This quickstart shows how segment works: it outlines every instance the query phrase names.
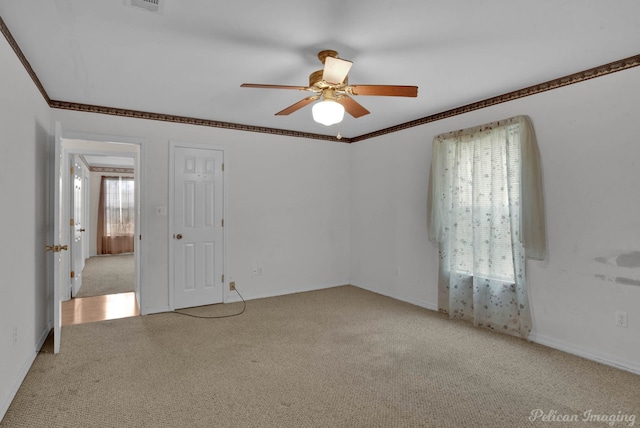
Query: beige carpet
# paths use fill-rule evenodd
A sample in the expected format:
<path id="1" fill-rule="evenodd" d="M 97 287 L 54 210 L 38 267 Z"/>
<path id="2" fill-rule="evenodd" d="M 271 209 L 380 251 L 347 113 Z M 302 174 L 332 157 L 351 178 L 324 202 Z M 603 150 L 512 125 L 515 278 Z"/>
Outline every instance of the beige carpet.
<path id="1" fill-rule="evenodd" d="M 130 292 L 134 291 L 134 257 L 131 253 L 126 255 L 97 256 L 89 258 L 86 263 L 82 273 L 82 285 L 79 291 L 75 297 L 83 297 Z"/>
<path id="2" fill-rule="evenodd" d="M 242 316 L 223 319 L 197 319 L 169 313 L 64 327 L 61 355 L 40 353 L 0 426 L 7 427 L 529 427 L 533 426 L 606 427 L 608 422 L 583 422 L 583 412 L 591 410 L 593 415 L 640 415 L 640 377 L 525 341 L 445 319 L 442 315 L 349 286 L 319 291 L 251 301 Z M 548 422 L 528 420 L 535 409 L 558 415 L 579 415 L 580 422 Z M 192 313 L 211 315 L 229 314 L 242 308 L 239 303 L 191 309 Z M 612 426 L 630 426 L 622 421 Z"/>

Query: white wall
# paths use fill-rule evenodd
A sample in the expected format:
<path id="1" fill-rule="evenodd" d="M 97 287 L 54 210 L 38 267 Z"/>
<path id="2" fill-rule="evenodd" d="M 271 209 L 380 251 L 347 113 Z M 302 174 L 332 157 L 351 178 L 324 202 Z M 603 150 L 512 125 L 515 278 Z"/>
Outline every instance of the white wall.
<path id="1" fill-rule="evenodd" d="M 435 135 L 521 114 L 530 115 L 536 131 L 542 156 L 548 237 L 548 258 L 542 262 L 529 260 L 527 268 L 534 325 L 532 340 L 640 373 L 640 286 L 640 282 L 640 257 L 633 252 L 640 251 L 640 128 L 637 123 L 640 113 L 640 68 L 634 68 L 570 86 L 358 143 L 352 145 L 352 284 L 373 290 L 432 309 L 437 309 L 437 249 L 428 241 L 426 227 L 426 200 L 432 140 Z M 628 313 L 628 328 L 615 327 L 614 316 L 619 309 Z M 629 267 L 614 266 L 619 255 L 621 264 Z"/>
<path id="2" fill-rule="evenodd" d="M 228 182 L 228 204 L 225 224 L 227 243 L 226 281 L 234 280 L 243 296 L 250 299 L 345 284 L 349 283 L 350 265 L 350 157 L 348 144 L 209 128 L 60 110 L 53 110 L 53 117 L 62 123 L 64 132 L 97 134 L 142 139 L 143 168 L 141 189 L 144 194 L 142 228 L 142 312 L 147 313 L 167 310 L 169 305 L 168 250 L 168 217 L 156 215 L 156 207 L 168 206 L 168 189 L 169 141 L 226 146 L 225 178 Z M 262 275 L 253 275 L 253 267 L 262 267 Z M 229 298 L 238 298 L 232 293 L 228 293 Z"/>
<path id="3" fill-rule="evenodd" d="M 640 283 L 640 259 L 632 252 L 640 250 L 640 199 L 638 195 L 640 144 L 638 91 L 640 87 L 640 67 L 352 145 L 49 109 L 4 38 L 0 43 L 0 170 L 1 224 L 7 225 L 0 253 L 0 417 L 4 413 L 49 330 L 47 300 L 47 245 L 50 182 L 48 178 L 52 118 L 62 121 L 65 131 L 129 137 L 143 140 L 142 272 L 143 314 L 168 309 L 168 217 L 156 215 L 156 207 L 168 205 L 169 140 L 226 146 L 225 175 L 228 185 L 226 275 L 248 299 L 351 283 L 435 310 L 436 306 L 437 251 L 426 238 L 426 198 L 431 141 L 434 135 L 520 114 L 530 115 L 536 128 L 542 155 L 550 253 L 547 261 L 527 263 L 534 322 L 533 340 L 640 372 Z M 614 327 L 614 312 L 627 311 L 629 328 Z M 253 275 L 256 266 L 262 267 L 263 275 Z M 19 336 L 13 344 L 14 328 Z"/>
<path id="4" fill-rule="evenodd" d="M 0 222 L 3 226 L 0 250 L 0 418 L 3 416 L 32 362 L 49 329 L 47 306 L 48 287 L 46 271 L 48 258 L 44 248 L 48 241 L 48 205 L 49 183 L 48 179 L 51 118 L 50 109 L 5 39 L 0 37 L 0 197 L 1 205 Z M 13 340 L 14 328 L 17 332 L 17 343 Z"/>

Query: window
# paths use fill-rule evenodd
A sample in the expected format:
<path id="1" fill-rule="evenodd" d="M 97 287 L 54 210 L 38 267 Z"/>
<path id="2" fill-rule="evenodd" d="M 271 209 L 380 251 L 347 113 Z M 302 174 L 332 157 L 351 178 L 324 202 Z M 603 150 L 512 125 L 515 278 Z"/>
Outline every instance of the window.
<path id="1" fill-rule="evenodd" d="M 544 258 L 545 238 L 539 156 L 534 134 L 528 118 L 521 116 L 478 127 L 437 136 L 434 140 L 429 193 L 429 238 L 438 244 L 440 253 L 439 298 L 440 309 L 455 317 L 472 320 L 478 325 L 527 336 L 531 328 L 525 277 L 525 254 L 530 257 Z"/>
<path id="2" fill-rule="evenodd" d="M 134 252 L 135 214 L 135 204 L 134 179 L 123 177 L 102 177 L 99 206 L 98 229 L 98 254 L 116 254 Z"/>
<path id="3" fill-rule="evenodd" d="M 453 196 L 449 230 L 453 237 L 449 241 L 450 247 L 447 253 L 455 257 L 457 263 L 450 268 L 461 273 L 474 274 L 489 278 L 514 281 L 513 249 L 513 240 L 518 238 L 518 225 L 511 222 L 518 220 L 510 215 L 511 210 L 518 209 L 519 199 L 520 152 L 519 150 L 518 125 L 512 125 L 493 132 L 474 134 L 453 144 L 447 155 L 449 168 L 453 168 Z M 512 228 L 516 236 L 512 236 Z"/>

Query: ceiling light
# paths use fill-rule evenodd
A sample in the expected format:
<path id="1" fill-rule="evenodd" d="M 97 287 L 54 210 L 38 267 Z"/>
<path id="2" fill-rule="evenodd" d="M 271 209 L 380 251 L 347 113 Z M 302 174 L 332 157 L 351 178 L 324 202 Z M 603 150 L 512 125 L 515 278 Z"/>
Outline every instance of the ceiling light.
<path id="1" fill-rule="evenodd" d="M 343 120 L 345 110 L 343 106 L 334 100 L 325 96 L 323 100 L 313 105 L 312 111 L 313 119 L 317 122 L 327 126 L 339 123 Z"/>
<path id="2" fill-rule="evenodd" d="M 339 123 L 343 120 L 345 108 L 336 101 L 336 95 L 333 88 L 326 88 L 322 93 L 322 101 L 313 105 L 312 112 L 313 119 L 317 122 L 326 126 L 328 126 Z"/>

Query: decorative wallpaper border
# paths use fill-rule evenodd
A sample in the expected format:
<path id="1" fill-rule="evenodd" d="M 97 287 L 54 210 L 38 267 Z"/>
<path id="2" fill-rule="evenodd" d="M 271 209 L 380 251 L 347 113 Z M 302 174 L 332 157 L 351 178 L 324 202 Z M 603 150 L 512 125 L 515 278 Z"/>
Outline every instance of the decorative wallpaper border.
<path id="1" fill-rule="evenodd" d="M 88 168 L 90 172 L 111 173 L 120 173 L 133 174 L 134 172 L 134 168 L 128 168 L 104 167 L 92 166 Z"/>
<path id="2" fill-rule="evenodd" d="M 631 68 L 640 66 L 640 54 L 586 70 L 490 98 L 383 129 L 351 138 L 338 139 L 334 136 L 295 131 L 275 128 L 262 127 L 211 120 L 116 108 L 62 101 L 51 100 L 40 81 L 1 17 L 0 18 L 0 30 L 3 34 L 48 104 L 52 108 L 152 120 L 241 131 L 254 132 L 275 135 L 347 143 L 357 142 L 418 126 L 488 107 L 548 91 Z"/>
<path id="3" fill-rule="evenodd" d="M 39 90 L 43 96 L 46 102 L 50 105 L 51 101 L 42 84 L 32 68 L 29 62 L 26 58 L 15 40 L 10 32 L 1 16 L 0 19 L 0 30 L 5 37 L 7 41 L 12 48 Z"/>
<path id="4" fill-rule="evenodd" d="M 356 142 L 433 122 L 454 116 L 464 114 L 469 112 L 522 98 L 569 85 L 582 82 L 591 79 L 635 67 L 640 66 L 640 54 L 586 70 L 514 91 L 456 108 L 390 127 L 356 137 L 350 139 L 350 142 Z"/>
<path id="5" fill-rule="evenodd" d="M 51 100 L 48 105 L 52 108 L 110 115 L 140 119 L 144 119 L 199 126 L 204 126 L 225 129 L 240 131 L 256 132 L 260 133 L 293 137 L 349 143 L 349 139 L 345 138 L 339 140 L 334 136 L 323 135 L 282 129 L 263 127 L 226 122 L 188 117 L 117 108 L 108 107 L 55 100 Z"/>
<path id="6" fill-rule="evenodd" d="M 347 143 L 351 142 L 349 138 L 338 139 L 333 136 L 281 129 L 240 124 L 204 119 L 187 117 L 109 107 L 54 100 L 49 97 L 39 79 L 2 18 L 0 16 L 0 30 L 10 45 L 46 101 L 50 108 L 69 110 L 126 117 L 192 125 L 212 127 L 232 130 L 254 132 L 275 135 Z"/>

